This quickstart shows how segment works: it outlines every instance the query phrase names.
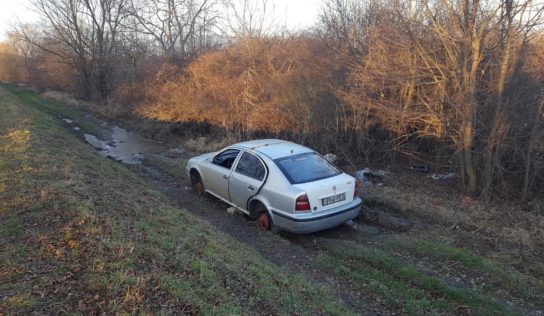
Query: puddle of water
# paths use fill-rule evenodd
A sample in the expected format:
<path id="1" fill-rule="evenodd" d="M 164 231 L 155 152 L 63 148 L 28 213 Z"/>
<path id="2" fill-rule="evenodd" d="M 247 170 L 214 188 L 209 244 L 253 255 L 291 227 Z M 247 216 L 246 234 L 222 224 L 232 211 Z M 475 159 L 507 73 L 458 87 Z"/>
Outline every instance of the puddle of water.
<path id="1" fill-rule="evenodd" d="M 108 141 L 100 139 L 94 135 L 88 134 L 83 135 L 85 140 L 91 145 L 97 149 L 100 154 L 106 157 L 110 157 L 128 164 L 140 164 L 143 158 L 142 154 L 159 152 L 165 150 L 166 146 L 162 144 L 127 131 L 127 130 L 115 126 L 111 128 L 111 140 Z"/>
<path id="2" fill-rule="evenodd" d="M 117 126 L 111 126 L 104 121 L 91 117 L 89 120 L 99 124 L 93 124 L 98 128 L 97 132 L 97 136 L 89 133 L 85 133 L 80 127 L 74 125 L 73 129 L 77 131 L 83 132 L 83 136 L 86 142 L 97 149 L 98 153 L 106 157 L 109 157 L 127 164 L 140 164 L 144 158 L 142 154 L 160 152 L 166 150 L 167 146 L 158 142 L 130 132 Z M 74 121 L 67 119 L 63 119 L 66 123 L 70 124 Z"/>
<path id="3" fill-rule="evenodd" d="M 165 145 L 130 132 L 122 128 L 115 126 L 112 129 L 112 141 L 108 142 L 111 146 L 109 152 L 109 156 L 128 164 L 139 164 L 143 158 L 142 154 L 149 153 L 154 153 L 166 150 L 166 146 Z"/>

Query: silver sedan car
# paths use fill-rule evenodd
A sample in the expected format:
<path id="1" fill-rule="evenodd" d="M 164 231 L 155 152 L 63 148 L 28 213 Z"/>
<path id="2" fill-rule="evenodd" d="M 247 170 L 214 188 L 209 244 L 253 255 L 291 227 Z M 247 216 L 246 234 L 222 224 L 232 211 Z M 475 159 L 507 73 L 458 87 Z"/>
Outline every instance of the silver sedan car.
<path id="1" fill-rule="evenodd" d="M 313 150 L 291 142 L 275 139 L 266 139 L 237 143 L 217 152 L 202 155 L 189 160 L 186 169 L 194 188 L 198 194 L 208 193 L 235 207 L 257 222 L 258 227 L 263 230 L 275 228 L 297 233 L 309 233 L 333 227 L 358 217 L 362 203 L 357 193 L 357 183 L 354 178 L 342 172 Z"/>

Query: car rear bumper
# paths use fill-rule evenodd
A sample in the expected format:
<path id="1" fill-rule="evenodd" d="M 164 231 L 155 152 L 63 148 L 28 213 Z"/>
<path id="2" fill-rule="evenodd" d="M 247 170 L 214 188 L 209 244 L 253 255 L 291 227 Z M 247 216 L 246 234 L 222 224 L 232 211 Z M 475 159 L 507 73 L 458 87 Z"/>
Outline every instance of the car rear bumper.
<path id="1" fill-rule="evenodd" d="M 288 214 L 275 210 L 271 210 L 273 223 L 281 229 L 295 233 L 304 234 L 318 231 L 333 227 L 344 223 L 357 217 L 360 211 L 363 202 L 360 198 L 356 198 L 351 203 L 322 212 L 302 214 Z"/>

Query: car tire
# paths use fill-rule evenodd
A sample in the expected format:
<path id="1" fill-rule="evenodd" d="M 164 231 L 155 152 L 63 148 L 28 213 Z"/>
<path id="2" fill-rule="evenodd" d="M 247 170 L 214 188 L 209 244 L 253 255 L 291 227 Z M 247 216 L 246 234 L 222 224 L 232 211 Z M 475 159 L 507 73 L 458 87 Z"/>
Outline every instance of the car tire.
<path id="1" fill-rule="evenodd" d="M 193 189 L 197 195 L 202 196 L 203 196 L 205 192 L 203 182 L 198 172 L 194 171 L 192 171 L 191 174 L 191 182 Z"/>

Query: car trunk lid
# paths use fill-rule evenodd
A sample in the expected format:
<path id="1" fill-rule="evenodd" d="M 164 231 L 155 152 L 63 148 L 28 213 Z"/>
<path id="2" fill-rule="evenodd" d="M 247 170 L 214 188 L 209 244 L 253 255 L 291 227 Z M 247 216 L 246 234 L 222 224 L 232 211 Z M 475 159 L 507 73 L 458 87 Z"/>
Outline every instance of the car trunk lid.
<path id="1" fill-rule="evenodd" d="M 302 190 L 307 194 L 311 209 L 312 212 L 319 212 L 328 210 L 352 202 L 355 186 L 355 179 L 344 173 L 343 173 L 336 176 L 316 181 L 298 184 L 293 185 Z"/>

